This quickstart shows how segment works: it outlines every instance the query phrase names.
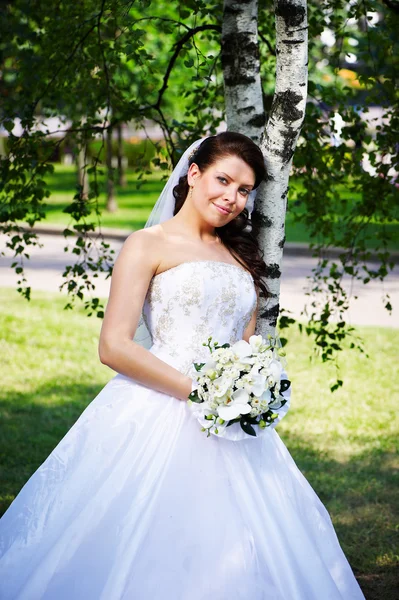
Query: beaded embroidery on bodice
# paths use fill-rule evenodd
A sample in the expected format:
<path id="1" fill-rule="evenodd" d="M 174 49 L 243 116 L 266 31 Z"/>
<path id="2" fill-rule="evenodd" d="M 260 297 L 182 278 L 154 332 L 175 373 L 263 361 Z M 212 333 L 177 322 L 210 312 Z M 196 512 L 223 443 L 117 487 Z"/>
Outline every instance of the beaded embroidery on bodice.
<path id="1" fill-rule="evenodd" d="M 241 339 L 255 309 L 257 297 L 252 275 L 242 268 L 233 264 L 209 260 L 184 262 L 153 277 L 149 286 L 143 307 L 143 318 L 152 337 L 153 346 L 149 350 L 185 374 L 190 374 L 193 360 L 197 362 L 210 356 L 209 349 L 201 344 L 211 336 L 215 342 L 232 344 Z"/>

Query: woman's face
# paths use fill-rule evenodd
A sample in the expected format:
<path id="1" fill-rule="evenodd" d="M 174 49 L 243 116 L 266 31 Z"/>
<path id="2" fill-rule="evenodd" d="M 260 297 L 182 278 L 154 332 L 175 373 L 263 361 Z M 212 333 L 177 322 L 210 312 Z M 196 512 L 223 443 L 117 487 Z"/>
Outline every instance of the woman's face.
<path id="1" fill-rule="evenodd" d="M 220 227 L 225 225 L 241 213 L 245 207 L 249 194 L 255 183 L 255 174 L 251 167 L 238 156 L 232 155 L 218 160 L 202 172 L 194 162 L 188 170 L 188 184 L 193 187 L 192 195 L 189 199 L 205 220 L 215 227 Z"/>

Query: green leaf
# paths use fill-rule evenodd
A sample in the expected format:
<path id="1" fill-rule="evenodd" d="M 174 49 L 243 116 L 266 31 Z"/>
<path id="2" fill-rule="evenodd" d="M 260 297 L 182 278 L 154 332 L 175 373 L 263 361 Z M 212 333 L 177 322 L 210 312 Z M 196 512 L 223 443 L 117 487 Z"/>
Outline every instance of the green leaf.
<path id="1" fill-rule="evenodd" d="M 202 403 L 202 400 L 199 398 L 197 390 L 194 390 L 189 394 L 188 398 L 194 402 L 198 403 Z"/>
<path id="2" fill-rule="evenodd" d="M 243 416 L 240 421 L 241 428 L 249 435 L 256 437 L 256 433 L 254 429 L 250 423 L 248 418 L 245 416 Z"/>

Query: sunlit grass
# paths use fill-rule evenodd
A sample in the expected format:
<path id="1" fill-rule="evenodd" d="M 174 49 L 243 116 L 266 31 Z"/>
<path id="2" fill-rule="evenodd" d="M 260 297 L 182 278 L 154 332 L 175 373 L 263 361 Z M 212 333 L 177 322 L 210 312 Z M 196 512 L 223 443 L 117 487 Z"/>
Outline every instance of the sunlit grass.
<path id="1" fill-rule="evenodd" d="M 336 376 L 334 368 L 309 359 L 311 352 L 311 341 L 294 330 L 290 334 L 287 349 L 289 373 L 293 383 L 292 408 L 277 430 L 298 465 L 330 512 L 341 544 L 364 589 L 377 590 L 366 596 L 368 600 L 394 600 L 394 571 L 398 561 L 397 527 L 399 502 L 398 469 L 398 407 L 397 334 L 388 328 L 358 328 L 364 339 L 369 358 L 355 351 L 343 350 L 340 375 L 344 382 L 343 388 L 332 394 L 329 389 Z M 13 290 L 0 288 L 0 348 L 2 359 L 0 454 L 1 465 L 0 512 L 4 511 L 26 481 L 45 459 L 87 406 L 115 373 L 99 362 L 97 349 L 101 320 L 86 317 L 83 310 L 63 311 L 65 297 L 37 292 L 29 304 Z"/>

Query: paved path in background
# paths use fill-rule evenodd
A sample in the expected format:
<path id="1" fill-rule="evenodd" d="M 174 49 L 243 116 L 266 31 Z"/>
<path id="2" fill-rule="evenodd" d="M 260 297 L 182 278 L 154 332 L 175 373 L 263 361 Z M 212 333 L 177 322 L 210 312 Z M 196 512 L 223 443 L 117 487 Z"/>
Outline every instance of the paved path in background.
<path id="1" fill-rule="evenodd" d="M 352 286 L 352 296 L 358 296 L 357 300 L 351 298 L 351 305 L 348 316 L 348 321 L 354 325 L 372 325 L 399 328 L 399 268 L 397 264 L 395 268 L 384 283 L 378 282 L 371 282 L 365 286 L 356 282 Z M 76 256 L 70 252 L 63 252 L 67 242 L 62 235 L 39 235 L 43 248 L 31 247 L 29 251 L 31 258 L 25 262 L 26 266 L 26 276 L 32 289 L 33 299 L 36 291 L 59 292 L 59 287 L 63 281 L 62 273 L 66 265 L 71 264 L 76 260 Z M 281 288 L 281 306 L 292 311 L 294 316 L 298 317 L 309 299 L 305 294 L 304 288 L 307 284 L 307 277 L 316 263 L 315 259 L 302 253 L 297 256 L 291 251 L 284 256 L 283 263 L 283 274 Z M 13 261 L 13 257 L 0 257 L 0 286 L 16 288 L 18 277 L 10 266 Z M 109 292 L 110 280 L 101 275 L 95 281 L 97 290 L 95 295 L 107 298 Z M 391 315 L 384 309 L 382 299 L 384 293 L 389 293 L 394 310 Z M 123 242 L 119 240 L 108 240 L 117 253 L 121 247 Z M 5 249 L 6 236 L 0 234 L 0 249 Z M 351 284 L 349 277 L 345 282 L 345 286 L 349 291 Z M 74 242 L 69 239 L 68 245 L 72 250 Z"/>

